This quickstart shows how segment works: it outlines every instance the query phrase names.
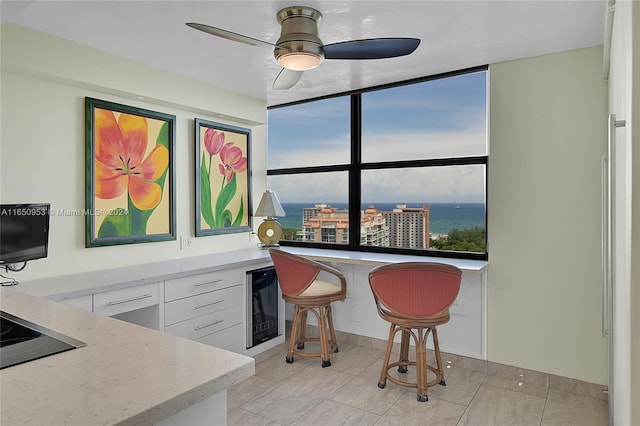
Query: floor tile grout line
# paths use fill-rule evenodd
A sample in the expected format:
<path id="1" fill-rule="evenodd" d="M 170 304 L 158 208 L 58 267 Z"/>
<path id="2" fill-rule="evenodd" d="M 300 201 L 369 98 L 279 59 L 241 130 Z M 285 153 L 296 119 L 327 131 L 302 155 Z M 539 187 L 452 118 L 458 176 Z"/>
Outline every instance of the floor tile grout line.
<path id="1" fill-rule="evenodd" d="M 487 377 L 486 373 L 482 383 L 478 386 L 474 392 L 472 397 L 470 398 L 468 403 L 466 404 L 465 409 L 460 417 L 456 423 L 456 425 L 460 425 L 460 423 L 465 416 L 471 406 L 479 391 L 482 386 L 485 382 Z"/>
<path id="2" fill-rule="evenodd" d="M 544 404 L 541 416 L 539 425 L 542 426 L 544 417 L 545 417 L 545 413 L 546 411 L 549 398 L 549 396 L 550 386 L 547 386 L 547 389 Z"/>
<path id="3" fill-rule="evenodd" d="M 382 417 L 382 415 L 377 414 L 362 408 L 357 407 L 341 402 L 333 400 L 328 400 L 331 402 L 350 408 L 359 410 L 368 414 L 370 414 L 378 417 L 378 418 L 374 424 L 378 422 Z M 328 398 L 329 397 L 325 398 L 328 399 Z"/>

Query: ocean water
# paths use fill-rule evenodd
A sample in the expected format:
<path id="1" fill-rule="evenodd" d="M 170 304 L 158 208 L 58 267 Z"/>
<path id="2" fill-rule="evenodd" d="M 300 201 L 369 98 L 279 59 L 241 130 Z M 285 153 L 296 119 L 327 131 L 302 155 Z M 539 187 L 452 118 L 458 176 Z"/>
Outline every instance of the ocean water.
<path id="1" fill-rule="evenodd" d="M 429 203 L 430 213 L 430 232 L 433 234 L 447 234 L 453 229 L 466 229 L 476 227 L 485 227 L 486 219 L 485 207 L 483 203 L 461 203 L 457 204 L 449 203 Z M 301 229 L 302 217 L 302 209 L 315 206 L 313 203 L 282 203 L 286 216 L 276 218 L 283 228 L 292 228 Z M 373 205 L 380 211 L 389 211 L 396 207 L 396 203 L 363 203 L 361 207 L 363 210 Z M 345 209 L 348 205 L 345 203 L 326 203 L 337 209 Z M 424 204 L 407 203 L 406 207 L 420 207 Z"/>

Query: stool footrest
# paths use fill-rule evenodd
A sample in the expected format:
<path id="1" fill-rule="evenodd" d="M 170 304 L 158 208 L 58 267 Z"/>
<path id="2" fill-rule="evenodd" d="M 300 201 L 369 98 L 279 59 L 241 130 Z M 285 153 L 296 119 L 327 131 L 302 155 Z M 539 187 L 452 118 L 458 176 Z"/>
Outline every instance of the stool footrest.
<path id="1" fill-rule="evenodd" d="M 339 351 L 331 313 L 331 308 L 330 304 L 323 305 L 312 307 L 295 305 L 294 318 L 287 358 L 293 360 L 294 355 L 301 357 L 321 357 L 323 368 L 331 366 L 330 353 L 336 353 Z M 316 316 L 319 326 L 319 336 L 306 337 L 307 327 L 306 320 L 309 312 Z M 304 351 L 307 342 L 319 343 L 320 347 L 320 351 L 316 352 Z"/>

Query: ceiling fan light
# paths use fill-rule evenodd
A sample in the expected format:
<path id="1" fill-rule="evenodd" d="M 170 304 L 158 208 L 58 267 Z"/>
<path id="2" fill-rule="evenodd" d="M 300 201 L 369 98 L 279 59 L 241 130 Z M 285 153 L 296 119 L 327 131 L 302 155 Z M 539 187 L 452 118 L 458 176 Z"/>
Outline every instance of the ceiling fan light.
<path id="1" fill-rule="evenodd" d="M 277 59 L 280 64 L 285 68 L 295 71 L 304 71 L 316 68 L 320 64 L 322 60 L 321 56 L 313 53 L 303 52 L 288 52 L 280 55 Z"/>

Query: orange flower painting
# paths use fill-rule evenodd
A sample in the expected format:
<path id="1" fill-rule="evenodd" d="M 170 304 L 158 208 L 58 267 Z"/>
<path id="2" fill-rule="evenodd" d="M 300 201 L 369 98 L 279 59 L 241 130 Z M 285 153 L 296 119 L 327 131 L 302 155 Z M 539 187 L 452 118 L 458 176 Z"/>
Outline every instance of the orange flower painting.
<path id="1" fill-rule="evenodd" d="M 87 98 L 87 159 L 89 172 L 87 190 L 87 246 L 119 244 L 175 239 L 173 212 L 173 185 L 172 158 L 175 117 L 168 115 Z"/>

